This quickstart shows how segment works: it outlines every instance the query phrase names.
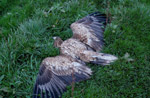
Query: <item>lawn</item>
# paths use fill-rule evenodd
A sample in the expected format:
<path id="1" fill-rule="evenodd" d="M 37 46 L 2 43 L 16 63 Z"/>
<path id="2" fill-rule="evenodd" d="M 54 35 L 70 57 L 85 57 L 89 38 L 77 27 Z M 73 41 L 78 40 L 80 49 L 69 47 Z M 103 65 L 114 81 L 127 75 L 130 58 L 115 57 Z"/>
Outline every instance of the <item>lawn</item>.
<path id="1" fill-rule="evenodd" d="M 75 84 L 74 98 L 146 98 L 150 97 L 150 0 L 2 0 L 0 3 L 0 98 L 29 98 L 32 96 L 33 86 L 34 85 L 41 61 L 46 57 L 59 55 L 59 50 L 53 47 L 53 36 L 60 36 L 64 40 L 72 36 L 72 32 L 70 28 L 70 24 L 79 19 L 93 12 L 98 11 L 108 14 L 110 19 L 111 23 L 107 25 L 104 35 L 105 45 L 102 52 L 107 53 L 113 54 L 119 57 L 119 60 L 109 66 L 103 66 L 88 64 L 88 66 L 92 68 L 93 74 L 89 80 L 78 83 Z M 67 92 L 63 93 L 63 98 L 71 98 L 71 86 L 69 86 Z"/>

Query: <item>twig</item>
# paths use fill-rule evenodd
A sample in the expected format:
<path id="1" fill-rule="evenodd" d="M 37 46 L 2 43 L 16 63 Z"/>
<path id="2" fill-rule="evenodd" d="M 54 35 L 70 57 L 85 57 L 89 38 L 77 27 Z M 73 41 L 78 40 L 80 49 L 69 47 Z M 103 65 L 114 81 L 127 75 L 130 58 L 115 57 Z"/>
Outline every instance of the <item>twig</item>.
<path id="1" fill-rule="evenodd" d="M 111 23 L 111 13 L 109 12 L 110 10 L 109 11 L 110 6 L 110 2 L 108 0 L 107 2 L 107 15 L 106 24 L 109 23 Z"/>
<path id="2" fill-rule="evenodd" d="M 72 98 L 73 98 L 74 94 L 74 89 L 75 85 L 74 81 L 75 83 L 74 71 L 73 67 L 72 70 L 72 85 L 71 83 L 72 89 Z"/>

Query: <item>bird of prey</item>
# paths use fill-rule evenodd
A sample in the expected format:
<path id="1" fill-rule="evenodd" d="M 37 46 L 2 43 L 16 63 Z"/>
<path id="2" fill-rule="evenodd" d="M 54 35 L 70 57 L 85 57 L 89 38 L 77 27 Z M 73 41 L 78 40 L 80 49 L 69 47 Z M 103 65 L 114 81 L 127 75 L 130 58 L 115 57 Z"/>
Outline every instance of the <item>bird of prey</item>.
<path id="1" fill-rule="evenodd" d="M 109 54 L 103 53 L 99 53 L 102 49 L 103 43 L 104 43 L 103 39 L 103 35 L 104 29 L 106 25 L 106 15 L 99 12 L 95 12 L 95 13 L 90 14 L 83 18 L 71 24 L 71 28 L 73 32 L 73 36 L 70 38 L 64 41 L 59 37 L 53 37 L 54 41 L 54 46 L 60 49 L 60 55 L 53 57 L 48 57 L 43 60 L 41 64 L 34 88 L 34 91 L 33 98 L 57 98 L 61 97 L 62 93 L 66 90 L 66 86 L 70 85 L 73 82 L 77 82 L 85 80 L 90 78 L 90 75 L 92 75 L 92 71 L 88 66 L 87 68 L 86 63 L 91 63 L 103 65 L 108 65 L 118 59 L 116 56 Z"/>

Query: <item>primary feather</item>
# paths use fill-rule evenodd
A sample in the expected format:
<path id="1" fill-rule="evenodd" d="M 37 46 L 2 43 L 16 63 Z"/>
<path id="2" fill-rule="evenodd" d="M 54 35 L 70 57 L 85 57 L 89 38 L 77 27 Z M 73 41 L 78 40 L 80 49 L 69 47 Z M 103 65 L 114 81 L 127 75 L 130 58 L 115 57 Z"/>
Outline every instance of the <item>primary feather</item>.
<path id="1" fill-rule="evenodd" d="M 68 56 L 62 55 L 58 55 L 60 56 L 53 57 L 49 57 L 43 60 L 40 67 L 39 74 L 38 74 L 34 89 L 34 93 L 33 98 L 37 98 L 40 94 L 44 97 L 41 98 L 45 98 L 44 96 L 47 96 L 49 98 L 51 96 L 53 98 L 59 98 L 61 95 L 65 90 L 67 85 L 70 85 L 73 81 L 72 73 L 74 74 L 74 78 L 75 78 L 74 82 L 76 82 L 84 80 L 90 78 L 90 76 L 92 73 L 91 69 L 86 66 L 85 67 L 85 63 L 81 63 L 72 58 Z"/>
<path id="2" fill-rule="evenodd" d="M 104 42 L 103 38 L 103 34 L 106 23 L 106 15 L 104 14 L 98 13 L 100 12 L 95 12 L 71 24 L 71 28 L 73 32 L 73 38 L 78 39 L 85 44 L 89 45 L 92 48 L 96 51 L 98 52 L 99 51 L 102 49 Z"/>
<path id="3" fill-rule="evenodd" d="M 103 36 L 104 28 L 106 24 L 106 15 L 102 14 L 98 12 L 95 12 L 71 24 L 71 28 L 73 32 L 73 37 L 64 41 L 59 37 L 53 37 L 55 41 L 54 42 L 54 46 L 59 48 L 60 50 L 60 55 L 59 55 L 55 57 L 48 57 L 42 61 L 36 81 L 34 88 L 34 91 L 33 98 L 40 98 L 38 97 L 47 98 L 57 98 L 61 97 L 62 93 L 66 90 L 66 86 L 70 85 L 73 82 L 77 82 L 85 80 L 90 78 L 90 76 L 92 73 L 91 69 L 86 66 L 86 63 L 91 63 L 103 65 L 108 65 L 118 59 L 117 58 L 117 57 L 110 54 L 101 53 L 97 52 L 102 49 L 103 43 Z"/>

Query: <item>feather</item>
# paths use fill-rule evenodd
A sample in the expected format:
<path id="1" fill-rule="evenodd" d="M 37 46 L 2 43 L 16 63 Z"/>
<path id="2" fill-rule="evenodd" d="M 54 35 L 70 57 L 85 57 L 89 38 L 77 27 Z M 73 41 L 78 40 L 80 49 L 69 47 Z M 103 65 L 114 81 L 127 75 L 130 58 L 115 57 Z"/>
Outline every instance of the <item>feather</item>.
<path id="1" fill-rule="evenodd" d="M 78 39 L 83 42 L 83 43 L 88 45 L 96 51 L 98 51 L 102 50 L 103 44 L 104 46 L 103 42 L 104 44 L 103 35 L 104 29 L 106 25 L 106 15 L 104 14 L 99 13 L 101 12 L 96 12 L 91 14 L 90 14 L 87 16 L 71 24 L 71 28 L 73 32 L 73 38 Z"/>
<path id="2" fill-rule="evenodd" d="M 104 53 L 100 53 L 93 51 L 89 51 L 85 50 L 87 51 L 83 51 L 81 54 L 80 58 L 84 61 L 90 63 L 98 64 L 103 65 L 110 65 L 110 64 L 118 59 L 116 56 L 109 54 Z"/>
<path id="3" fill-rule="evenodd" d="M 34 98 L 38 97 L 39 93 L 40 92 L 36 90 L 40 90 L 41 92 L 41 97 L 44 98 L 45 98 L 46 95 L 48 98 L 49 94 L 52 98 L 59 98 L 61 95 L 65 90 L 67 85 L 70 85 L 73 81 L 72 76 L 72 70 L 76 71 L 73 73 L 75 78 L 75 80 L 74 82 L 78 82 L 84 80 L 89 79 L 92 72 L 91 69 L 84 65 L 80 63 L 73 59 L 69 60 L 71 59 L 67 56 L 63 56 L 59 55 L 61 56 L 51 57 L 44 59 L 40 67 L 39 73 L 37 77 L 36 83 L 35 85 L 33 98 Z M 57 70 L 60 72 L 62 71 L 61 75 Z M 57 67 L 55 68 L 55 70 L 53 66 Z M 64 62 L 66 63 L 61 63 Z M 63 68 L 66 67 L 68 68 Z M 79 65 L 76 65 L 77 64 Z"/>
<path id="4" fill-rule="evenodd" d="M 118 59 L 117 57 L 110 54 L 102 53 L 97 52 L 101 50 L 104 43 L 103 36 L 104 28 L 106 25 L 106 15 L 98 12 L 95 12 L 71 24 L 71 28 L 73 32 L 73 37 L 68 39 L 64 41 L 59 37 L 53 37 L 54 41 L 54 46 L 60 49 L 60 55 L 53 57 L 48 57 L 43 60 L 40 67 L 34 87 L 33 94 L 33 98 L 57 98 L 61 97 L 62 93 L 66 90 L 66 86 L 71 85 L 72 82 L 78 82 L 89 79 L 92 73 L 91 69 L 86 66 L 86 63 L 91 63 L 103 65 L 108 65 L 117 60 Z"/>

